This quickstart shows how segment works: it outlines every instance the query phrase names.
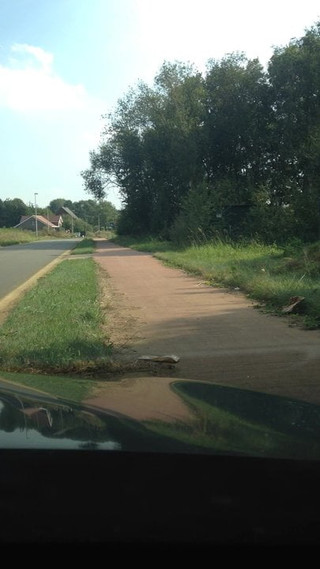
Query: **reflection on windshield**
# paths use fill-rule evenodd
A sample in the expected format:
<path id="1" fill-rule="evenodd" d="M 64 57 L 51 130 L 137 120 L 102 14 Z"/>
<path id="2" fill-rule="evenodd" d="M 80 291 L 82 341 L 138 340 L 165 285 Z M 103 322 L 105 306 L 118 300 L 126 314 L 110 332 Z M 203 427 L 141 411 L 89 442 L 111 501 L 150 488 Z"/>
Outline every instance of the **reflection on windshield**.
<path id="1" fill-rule="evenodd" d="M 48 397 L 44 395 L 40 397 L 9 390 L 0 391 L 0 448 L 68 449 L 109 451 L 158 452 L 173 453 L 218 454 L 295 459 L 320 459 L 320 407 L 297 400 L 201 382 L 175 381 L 172 385 L 173 389 L 191 409 L 191 419 L 164 422 L 157 420 L 137 421 L 113 411 L 98 409 Z"/>
<path id="2" fill-rule="evenodd" d="M 46 448 L 75 449 L 118 450 L 122 447 L 107 430 L 105 422 L 94 415 L 81 410 L 76 410 L 64 405 L 53 405 L 48 403 L 44 404 L 18 396 L 6 395 L 1 395 L 0 408 L 0 448 Z"/>
<path id="3" fill-rule="evenodd" d="M 180 423 L 173 425 L 152 421 L 145 423 L 152 431 L 202 448 L 203 452 L 292 459 L 320 459 L 320 407 L 300 401 L 246 390 L 199 382 L 176 381 L 173 385 L 174 391 L 179 394 L 192 409 L 194 413 L 194 421 L 189 425 Z"/>
<path id="4" fill-rule="evenodd" d="M 141 424 L 120 414 L 82 407 L 74 403 L 67 403 L 44 396 L 39 397 L 3 390 L 0 394 L 0 448 L 68 449 L 108 451 L 161 452 L 193 452 L 193 447 L 184 442 L 154 433 Z"/>

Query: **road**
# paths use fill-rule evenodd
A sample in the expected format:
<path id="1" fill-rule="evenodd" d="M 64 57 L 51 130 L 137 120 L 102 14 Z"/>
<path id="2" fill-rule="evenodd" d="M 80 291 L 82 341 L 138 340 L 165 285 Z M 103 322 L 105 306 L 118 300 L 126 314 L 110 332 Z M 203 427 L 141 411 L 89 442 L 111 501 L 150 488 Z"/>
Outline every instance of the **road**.
<path id="1" fill-rule="evenodd" d="M 77 239 L 59 239 L 53 240 L 37 241 L 32 243 L 16 245 L 5 247 L 0 247 L 0 299 L 3 298 L 30 278 L 36 273 L 73 246 Z"/>
<path id="2" fill-rule="evenodd" d="M 253 303 L 242 293 L 208 286 L 198 277 L 189 276 L 182 271 L 165 266 L 150 255 L 100 241 L 94 257 L 107 272 L 106 287 L 114 291 L 114 310 L 108 309 L 108 327 L 114 347 L 118 349 L 119 359 L 135 362 L 138 356 L 174 354 L 181 358 L 174 371 L 166 371 L 161 374 L 161 381 L 153 378 L 162 390 L 170 377 L 205 381 L 299 399 L 309 402 L 320 404 L 320 331 L 308 331 L 289 326 L 288 319 L 265 314 L 253 308 Z M 140 379 L 131 391 L 131 384 L 126 383 L 122 391 L 118 385 L 108 387 L 107 401 L 114 409 L 124 412 L 124 391 L 130 394 L 129 408 L 136 393 L 138 405 L 145 409 L 152 378 Z M 161 394 L 159 390 L 154 401 L 154 408 L 161 408 Z M 107 290 L 105 299 L 107 307 L 109 300 Z M 148 399 L 148 406 L 151 410 L 152 401 Z"/>

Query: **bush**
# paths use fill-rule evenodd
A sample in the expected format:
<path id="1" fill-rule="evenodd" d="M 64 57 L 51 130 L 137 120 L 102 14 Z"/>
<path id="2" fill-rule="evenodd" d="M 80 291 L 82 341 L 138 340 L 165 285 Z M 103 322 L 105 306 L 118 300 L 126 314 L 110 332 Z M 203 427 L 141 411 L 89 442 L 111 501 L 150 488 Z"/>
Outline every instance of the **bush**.
<path id="1" fill-rule="evenodd" d="M 183 200 L 180 213 L 175 220 L 170 230 L 169 235 L 170 239 L 178 244 L 190 242 L 201 243 L 205 242 L 213 237 L 213 225 L 214 207 L 211 190 L 205 182 L 190 189 Z"/>

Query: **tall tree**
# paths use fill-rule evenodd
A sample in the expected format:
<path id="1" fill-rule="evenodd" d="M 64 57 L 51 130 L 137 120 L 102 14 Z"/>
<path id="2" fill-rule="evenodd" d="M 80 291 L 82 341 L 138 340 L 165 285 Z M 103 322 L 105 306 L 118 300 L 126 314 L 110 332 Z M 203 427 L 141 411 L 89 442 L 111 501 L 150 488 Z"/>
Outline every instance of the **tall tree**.
<path id="1" fill-rule="evenodd" d="M 259 234 L 268 239 L 284 239 L 294 234 L 309 240 L 318 236 L 320 185 L 320 22 L 306 32 L 301 39 L 291 41 L 287 47 L 276 48 L 266 73 L 258 60 L 250 60 L 240 53 L 227 55 L 219 61 L 210 60 L 204 77 L 188 64 L 164 62 L 151 87 L 140 83 L 119 101 L 115 111 L 108 115 L 102 145 L 90 155 L 91 167 L 82 173 L 86 190 L 99 201 L 105 198 L 109 184 L 117 184 L 125 204 L 119 220 L 119 230 L 128 233 L 153 233 L 168 235 L 171 228 L 190 228 L 193 235 L 199 230 L 208 235 L 217 227 L 224 229 L 231 224 L 236 224 L 241 211 L 245 220 L 240 229 L 243 235 Z M 217 222 L 217 213 L 228 209 L 234 212 L 230 218 Z"/>
<path id="2" fill-rule="evenodd" d="M 274 106 L 273 136 L 274 150 L 270 167 L 274 195 L 289 207 L 293 208 L 296 221 L 296 229 L 300 234 L 310 238 L 316 235 L 318 223 L 318 201 L 320 197 L 320 61 L 320 22 L 308 30 L 302 38 L 292 40 L 288 46 L 276 49 L 269 65 L 269 78 L 273 90 Z"/>
<path id="3" fill-rule="evenodd" d="M 213 60 L 209 62 L 206 83 L 207 96 L 205 130 L 206 134 L 206 146 L 204 150 L 205 161 L 209 183 L 213 186 L 218 201 L 222 205 L 228 205 L 246 203 L 251 201 L 254 188 L 263 182 L 265 177 L 265 161 L 267 149 L 269 109 L 271 108 L 267 78 L 258 60 L 247 60 L 243 54 L 231 54 L 218 62 Z"/>
<path id="4" fill-rule="evenodd" d="M 98 198 L 104 195 L 104 187 L 114 180 L 120 189 L 125 205 L 122 221 L 123 230 L 136 232 L 159 231 L 170 225 L 179 211 L 182 198 L 199 175 L 202 165 L 198 142 L 203 119 L 203 104 L 204 94 L 201 75 L 197 73 L 189 66 L 165 63 L 156 78 L 153 90 L 142 83 L 120 100 L 115 112 L 109 117 L 105 132 L 105 141 L 96 152 L 91 154 L 91 168 L 82 173 L 86 189 Z"/>

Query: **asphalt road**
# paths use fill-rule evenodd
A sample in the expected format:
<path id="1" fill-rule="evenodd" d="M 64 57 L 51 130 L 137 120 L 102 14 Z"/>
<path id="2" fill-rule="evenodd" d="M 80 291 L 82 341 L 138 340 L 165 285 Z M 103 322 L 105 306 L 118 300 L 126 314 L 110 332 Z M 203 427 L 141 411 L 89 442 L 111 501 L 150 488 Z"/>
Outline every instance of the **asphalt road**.
<path id="1" fill-rule="evenodd" d="M 5 247 L 0 247 L 0 300 L 26 281 L 36 273 L 64 252 L 74 246 L 78 239 L 58 239 L 56 240 L 38 241 L 33 243 L 16 245 Z"/>

